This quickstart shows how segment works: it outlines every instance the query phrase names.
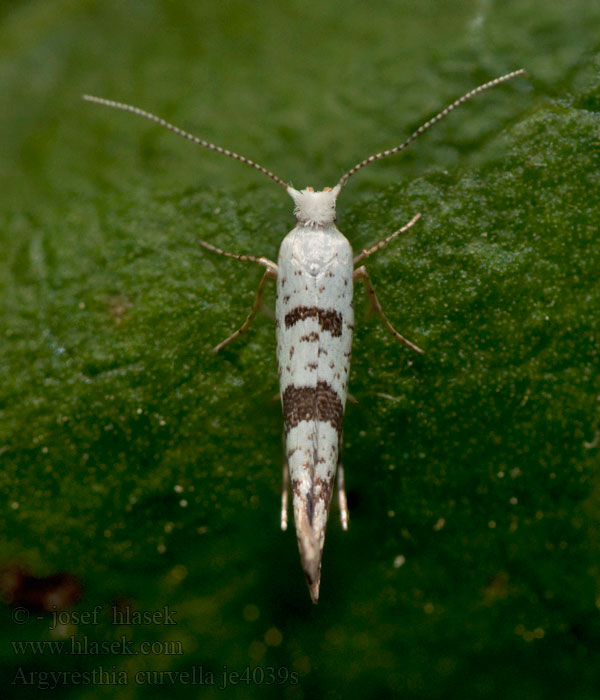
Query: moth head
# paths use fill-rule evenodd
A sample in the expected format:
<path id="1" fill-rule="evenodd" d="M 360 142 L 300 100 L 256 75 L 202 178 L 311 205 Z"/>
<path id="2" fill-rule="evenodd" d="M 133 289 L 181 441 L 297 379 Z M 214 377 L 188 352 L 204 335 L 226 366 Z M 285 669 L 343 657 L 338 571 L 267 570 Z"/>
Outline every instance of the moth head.
<path id="1" fill-rule="evenodd" d="M 336 200 L 342 185 L 337 185 L 333 188 L 326 188 L 321 191 L 316 191 L 311 187 L 301 190 L 297 190 L 291 187 L 287 187 L 287 191 L 294 201 L 294 213 L 298 222 L 307 226 L 315 228 L 328 226 L 334 223 L 336 219 Z"/>

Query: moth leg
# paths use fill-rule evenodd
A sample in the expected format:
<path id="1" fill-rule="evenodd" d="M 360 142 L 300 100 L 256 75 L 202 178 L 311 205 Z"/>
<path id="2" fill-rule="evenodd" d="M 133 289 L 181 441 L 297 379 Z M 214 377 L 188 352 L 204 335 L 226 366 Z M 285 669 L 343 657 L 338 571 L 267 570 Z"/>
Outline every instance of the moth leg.
<path id="1" fill-rule="evenodd" d="M 198 241 L 204 248 L 221 255 L 245 262 L 255 262 L 267 268 L 276 274 L 277 272 L 277 265 L 273 262 L 264 257 L 259 257 L 243 254 L 237 254 L 228 252 L 214 246 L 204 241 L 200 240 Z"/>
<path id="2" fill-rule="evenodd" d="M 361 279 L 364 281 L 366 289 L 368 293 L 371 306 L 375 312 L 380 315 L 385 326 L 396 339 L 419 354 L 424 354 L 424 351 L 405 338 L 395 330 L 385 315 L 380 304 L 365 267 L 361 266 L 354 271 L 353 280 Z"/>
<path id="3" fill-rule="evenodd" d="M 283 469 L 282 492 L 281 515 L 281 530 L 286 532 L 288 524 L 288 502 L 289 480 L 289 469 L 287 459 L 285 459 Z"/>
<path id="4" fill-rule="evenodd" d="M 385 238 L 381 240 L 369 249 L 363 249 L 354 259 L 354 265 L 355 265 L 364 260 L 372 254 L 384 247 L 399 235 L 405 232 L 412 227 L 421 216 L 419 212 L 405 225 Z"/>
<path id="5" fill-rule="evenodd" d="M 340 517 L 342 528 L 346 532 L 348 528 L 349 515 L 345 486 L 344 469 L 340 453 L 337 470 L 338 469 L 337 483 L 338 489 L 338 498 Z"/>
<path id="6" fill-rule="evenodd" d="M 251 312 L 244 324 L 235 332 L 214 348 L 212 352 L 216 353 L 226 345 L 247 330 L 257 313 L 261 307 L 262 297 L 267 278 L 277 279 L 277 273 L 278 269 L 275 263 L 264 257 L 258 257 L 249 255 L 230 253 L 214 246 L 200 239 L 199 244 L 211 251 L 221 255 L 245 262 L 255 262 L 266 268 L 266 272 L 261 280 Z"/>
<path id="7" fill-rule="evenodd" d="M 218 345 L 213 348 L 212 352 L 215 353 L 217 352 L 236 338 L 247 330 L 256 315 L 260 309 L 262 304 L 262 298 L 265 284 L 269 278 L 276 278 L 276 273 L 267 268 L 260 282 L 254 302 L 250 313 L 248 317 L 241 327 Z"/>

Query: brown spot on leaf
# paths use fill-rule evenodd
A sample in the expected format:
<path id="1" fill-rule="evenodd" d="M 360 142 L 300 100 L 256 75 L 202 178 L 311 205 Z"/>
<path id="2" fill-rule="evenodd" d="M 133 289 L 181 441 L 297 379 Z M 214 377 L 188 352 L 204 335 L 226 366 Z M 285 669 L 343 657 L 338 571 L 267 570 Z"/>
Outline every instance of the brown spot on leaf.
<path id="1" fill-rule="evenodd" d="M 120 324 L 132 306 L 132 303 L 124 296 L 118 295 L 116 296 L 112 296 L 108 301 L 108 305 L 110 313 L 116 325 Z"/>
<path id="2" fill-rule="evenodd" d="M 0 571 L 0 590 L 5 601 L 11 605 L 23 607 L 32 612 L 46 612 L 66 610 L 72 608 L 81 597 L 83 591 L 81 582 L 71 574 L 62 572 L 40 577 L 34 575 L 18 564 L 10 564 Z"/>

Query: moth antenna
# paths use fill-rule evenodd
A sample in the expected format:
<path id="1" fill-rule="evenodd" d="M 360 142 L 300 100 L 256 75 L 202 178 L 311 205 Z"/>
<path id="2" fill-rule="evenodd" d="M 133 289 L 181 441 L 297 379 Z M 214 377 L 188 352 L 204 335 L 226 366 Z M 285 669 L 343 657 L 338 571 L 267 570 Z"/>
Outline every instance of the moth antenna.
<path id="1" fill-rule="evenodd" d="M 81 97 L 86 101 L 96 103 L 101 105 L 135 114 L 151 121 L 191 141 L 196 144 L 240 161 L 254 168 L 268 177 L 287 190 L 289 186 L 276 175 L 252 160 L 234 152 L 211 143 L 191 134 L 159 117 L 140 108 L 131 105 L 86 94 Z"/>
<path id="2" fill-rule="evenodd" d="M 360 162 L 343 175 L 339 181 L 338 186 L 343 186 L 348 179 L 359 170 L 365 166 L 379 159 L 398 153 L 404 149 L 423 133 L 465 102 L 482 92 L 498 85 L 524 73 L 526 69 L 520 69 L 494 79 L 471 90 L 455 101 L 422 125 L 402 144 L 391 149 L 382 151 L 371 156 Z"/>

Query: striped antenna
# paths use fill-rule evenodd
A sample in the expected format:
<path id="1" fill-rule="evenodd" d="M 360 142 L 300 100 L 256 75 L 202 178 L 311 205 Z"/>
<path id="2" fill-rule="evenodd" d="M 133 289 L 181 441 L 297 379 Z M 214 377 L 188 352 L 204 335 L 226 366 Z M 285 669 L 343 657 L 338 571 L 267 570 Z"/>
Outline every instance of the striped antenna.
<path id="1" fill-rule="evenodd" d="M 360 162 L 342 176 L 337 185 L 342 187 L 348 179 L 359 170 L 365 166 L 379 159 L 398 153 L 404 149 L 423 133 L 469 99 L 488 89 L 496 86 L 515 77 L 524 73 L 525 69 L 520 69 L 509 73 L 494 79 L 470 91 L 445 108 L 445 109 L 419 127 L 405 142 L 398 146 L 375 154 Z"/>
<path id="2" fill-rule="evenodd" d="M 90 95 L 82 95 L 84 100 L 120 110 L 130 112 L 147 119 L 191 141 L 196 144 L 240 161 L 254 168 L 265 175 L 287 190 L 289 186 L 282 180 L 274 174 L 259 164 L 243 156 L 199 138 L 173 125 L 159 117 L 153 114 L 134 106 Z"/>

